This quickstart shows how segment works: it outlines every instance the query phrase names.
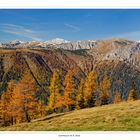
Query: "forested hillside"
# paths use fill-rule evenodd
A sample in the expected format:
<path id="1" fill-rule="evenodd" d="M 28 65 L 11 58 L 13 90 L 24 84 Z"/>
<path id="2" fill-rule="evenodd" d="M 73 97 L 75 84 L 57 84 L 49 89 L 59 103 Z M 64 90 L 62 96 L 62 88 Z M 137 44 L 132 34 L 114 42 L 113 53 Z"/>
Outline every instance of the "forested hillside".
<path id="1" fill-rule="evenodd" d="M 3 127 L 31 121 L 54 113 L 62 113 L 88 108 L 110 104 L 117 104 L 124 101 L 131 101 L 139 99 L 140 91 L 139 83 L 140 85 L 139 56 L 138 58 L 139 50 L 139 44 L 128 40 L 108 40 L 106 41 L 99 41 L 90 49 L 82 49 L 70 50 L 59 48 L 49 48 L 45 49 L 40 47 L 36 48 L 29 47 L 19 48 L 1 48 L 0 51 L 0 118 L 0 126 Z"/>

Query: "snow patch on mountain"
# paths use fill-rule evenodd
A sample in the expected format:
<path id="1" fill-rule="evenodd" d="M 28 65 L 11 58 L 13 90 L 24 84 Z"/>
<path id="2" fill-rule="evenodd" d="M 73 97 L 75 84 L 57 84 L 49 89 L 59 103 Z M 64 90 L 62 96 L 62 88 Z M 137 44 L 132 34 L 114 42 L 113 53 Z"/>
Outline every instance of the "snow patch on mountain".
<path id="1" fill-rule="evenodd" d="M 44 43 L 53 44 L 55 45 L 56 44 L 69 43 L 70 41 L 60 38 L 54 38 L 56 39 L 49 40 Z"/>

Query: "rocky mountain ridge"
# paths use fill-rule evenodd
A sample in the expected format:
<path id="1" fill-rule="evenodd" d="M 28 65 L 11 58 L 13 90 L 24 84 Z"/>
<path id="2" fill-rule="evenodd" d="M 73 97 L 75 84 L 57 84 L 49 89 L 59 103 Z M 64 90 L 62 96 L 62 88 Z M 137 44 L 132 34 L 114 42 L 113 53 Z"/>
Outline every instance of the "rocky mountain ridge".
<path id="1" fill-rule="evenodd" d="M 46 41 L 35 41 L 27 42 L 17 41 L 19 40 L 12 41 L 8 43 L 1 43 L 0 46 L 2 48 L 40 48 L 51 49 L 60 48 L 68 50 L 86 49 L 90 49 L 94 47 L 96 45 L 96 41 L 91 40 L 81 41 L 68 41 L 63 39 L 57 38 L 55 39 L 54 39 Z"/>

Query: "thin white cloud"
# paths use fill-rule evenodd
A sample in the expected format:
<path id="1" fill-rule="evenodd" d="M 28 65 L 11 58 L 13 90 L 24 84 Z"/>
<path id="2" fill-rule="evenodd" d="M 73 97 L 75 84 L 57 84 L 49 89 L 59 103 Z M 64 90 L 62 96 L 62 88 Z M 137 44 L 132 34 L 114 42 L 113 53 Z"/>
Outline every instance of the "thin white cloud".
<path id="1" fill-rule="evenodd" d="M 32 30 L 28 28 L 26 28 L 23 26 L 12 24 L 0 24 L 1 26 L 1 31 L 3 31 L 3 32 L 11 34 L 20 36 L 28 38 L 34 40 L 40 41 L 41 40 L 38 36 L 37 38 L 37 32 Z"/>
<path id="2" fill-rule="evenodd" d="M 122 33 L 111 36 L 111 37 L 116 38 L 125 38 L 135 40 L 140 40 L 140 31 L 138 30 L 139 31 L 134 31 L 130 32 Z"/>
<path id="3" fill-rule="evenodd" d="M 71 24 L 64 24 L 65 26 L 77 32 L 80 31 L 80 28 Z"/>

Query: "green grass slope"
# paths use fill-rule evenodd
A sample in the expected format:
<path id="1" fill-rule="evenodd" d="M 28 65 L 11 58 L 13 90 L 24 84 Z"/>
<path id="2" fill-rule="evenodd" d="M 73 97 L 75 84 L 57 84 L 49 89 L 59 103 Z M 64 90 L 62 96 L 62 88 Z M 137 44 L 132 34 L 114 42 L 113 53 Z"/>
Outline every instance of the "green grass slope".
<path id="1" fill-rule="evenodd" d="M 129 103 L 125 102 L 119 104 L 115 104 L 98 107 L 89 108 L 87 109 L 77 110 L 72 112 L 56 114 L 53 114 L 41 119 L 32 121 L 31 123 L 24 123 L 8 127 L 2 128 L 0 128 L 1 131 L 96 131 L 94 130 L 107 131 L 116 131 L 130 130 L 128 131 L 135 130 L 140 130 L 140 100 L 136 101 L 130 102 Z"/>

